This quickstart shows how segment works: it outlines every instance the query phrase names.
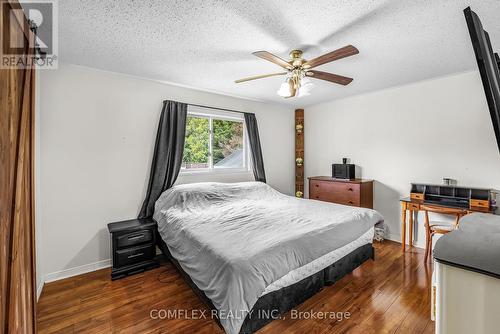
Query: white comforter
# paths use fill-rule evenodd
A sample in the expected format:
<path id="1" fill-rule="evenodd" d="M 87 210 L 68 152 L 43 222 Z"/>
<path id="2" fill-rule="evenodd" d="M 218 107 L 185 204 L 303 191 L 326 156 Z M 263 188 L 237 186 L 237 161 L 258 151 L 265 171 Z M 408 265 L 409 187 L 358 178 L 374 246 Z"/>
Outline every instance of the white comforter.
<path id="1" fill-rule="evenodd" d="M 261 182 L 229 183 L 201 183 L 176 186 L 164 192 L 156 203 L 154 217 L 158 223 L 159 232 L 174 257 L 193 281 L 206 295 L 220 312 L 220 322 L 228 334 L 238 333 L 247 314 L 268 286 L 291 271 L 307 264 L 324 255 L 349 243 L 358 238 L 383 219 L 377 211 L 285 196 Z"/>

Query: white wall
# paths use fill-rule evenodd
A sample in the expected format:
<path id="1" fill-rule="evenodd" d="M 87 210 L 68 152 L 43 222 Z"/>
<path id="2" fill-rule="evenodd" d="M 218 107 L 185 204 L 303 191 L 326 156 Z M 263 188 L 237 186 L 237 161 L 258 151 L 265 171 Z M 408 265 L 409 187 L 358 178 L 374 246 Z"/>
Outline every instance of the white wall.
<path id="1" fill-rule="evenodd" d="M 42 228 L 41 242 L 43 251 L 42 266 L 47 281 L 108 265 L 110 256 L 107 223 L 136 217 L 145 194 L 159 115 L 163 100 L 167 99 L 246 111 L 255 113 L 258 121 L 267 179 L 270 185 L 287 194 L 293 194 L 294 184 L 293 168 L 294 144 L 294 116 L 292 108 L 219 95 L 128 76 L 71 65 L 61 65 L 59 70 L 41 72 L 40 164 L 41 174 L 39 181 Z M 208 179 L 182 177 L 179 182 L 209 180 L 228 181 L 253 180 L 253 174 L 246 173 Z"/>
<path id="2" fill-rule="evenodd" d="M 400 196 L 409 196 L 410 182 L 441 183 L 443 177 L 457 179 L 460 185 L 500 188 L 500 156 L 496 143 L 490 117 L 478 71 L 459 74 L 316 105 L 305 108 L 305 176 L 331 175 L 331 163 L 340 162 L 343 157 L 351 158 L 351 162 L 361 167 L 361 177 L 375 179 L 374 208 L 384 215 L 390 238 L 400 240 Z M 424 246 L 423 218 L 419 217 L 418 245 Z"/>
<path id="3" fill-rule="evenodd" d="M 293 166 L 294 154 L 293 109 L 188 89 L 148 80 L 71 65 L 61 65 L 58 71 L 39 71 L 40 82 L 38 94 L 40 99 L 37 199 L 38 284 L 44 277 L 49 280 L 109 265 L 109 239 L 106 224 L 113 221 L 132 218 L 137 215 L 145 192 L 160 109 L 164 98 L 253 112 L 258 119 L 268 183 L 282 192 L 293 195 Z M 443 177 L 455 178 L 463 185 L 500 188 L 500 160 L 478 72 L 469 72 L 321 104 L 305 108 L 305 156 L 306 176 L 331 174 L 331 164 L 346 156 L 361 167 L 362 177 L 376 179 L 374 205 L 385 217 L 391 239 L 400 240 L 400 210 L 399 197 L 408 195 L 410 182 L 441 182 Z M 227 182 L 253 179 L 252 174 L 233 174 L 213 179 Z M 178 183 L 204 181 L 199 177 L 180 177 Z M 422 227 L 418 236 L 418 244 L 423 245 Z"/>

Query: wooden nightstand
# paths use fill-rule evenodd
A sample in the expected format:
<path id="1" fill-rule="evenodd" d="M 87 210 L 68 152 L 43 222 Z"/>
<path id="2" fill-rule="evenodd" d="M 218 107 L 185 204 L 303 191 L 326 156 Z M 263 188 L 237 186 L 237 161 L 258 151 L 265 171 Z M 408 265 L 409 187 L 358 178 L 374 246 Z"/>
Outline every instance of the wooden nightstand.
<path id="1" fill-rule="evenodd" d="M 111 276 L 112 280 L 120 278 L 150 269 L 158 267 L 159 263 L 154 259 L 156 255 L 156 235 L 157 223 L 152 219 L 134 219 L 131 220 L 116 222 L 108 224 L 108 229 L 111 234 L 111 242 L 112 260 L 113 264 Z"/>

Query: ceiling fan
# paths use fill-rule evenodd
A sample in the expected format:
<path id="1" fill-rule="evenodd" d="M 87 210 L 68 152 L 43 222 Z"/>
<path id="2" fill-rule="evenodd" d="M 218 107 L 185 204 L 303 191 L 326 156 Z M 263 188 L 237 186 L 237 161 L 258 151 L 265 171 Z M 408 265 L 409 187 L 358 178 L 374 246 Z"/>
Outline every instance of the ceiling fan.
<path id="1" fill-rule="evenodd" d="M 240 83 L 258 79 L 276 76 L 286 75 L 285 81 L 281 86 L 277 93 L 281 96 L 287 98 L 308 95 L 312 85 L 308 78 L 313 78 L 327 81 L 343 85 L 349 84 L 354 79 L 344 76 L 315 70 L 311 70 L 318 66 L 340 59 L 354 55 L 359 53 L 358 49 L 351 45 L 349 45 L 310 60 L 302 59 L 302 50 L 292 50 L 290 53 L 290 60 L 287 61 L 267 51 L 259 51 L 251 53 L 256 56 L 269 61 L 282 67 L 285 71 L 274 73 L 255 76 L 240 79 L 235 81 L 235 83 Z"/>

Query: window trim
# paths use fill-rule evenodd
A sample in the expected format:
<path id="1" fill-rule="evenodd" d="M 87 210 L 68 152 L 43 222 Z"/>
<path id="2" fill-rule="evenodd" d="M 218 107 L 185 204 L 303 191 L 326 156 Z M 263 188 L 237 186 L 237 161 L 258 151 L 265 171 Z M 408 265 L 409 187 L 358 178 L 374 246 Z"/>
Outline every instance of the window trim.
<path id="1" fill-rule="evenodd" d="M 243 114 L 242 115 L 196 106 L 188 106 L 187 117 L 193 117 L 208 118 L 209 122 L 209 168 L 185 169 L 181 169 L 179 175 L 210 175 L 233 174 L 247 174 L 252 172 L 250 148 L 248 138 L 245 120 Z M 220 120 L 235 121 L 242 122 L 243 126 L 243 168 L 214 168 L 213 165 L 213 120 Z"/>

